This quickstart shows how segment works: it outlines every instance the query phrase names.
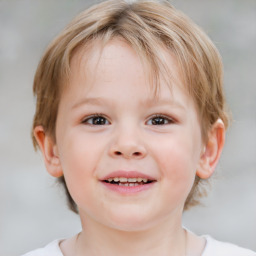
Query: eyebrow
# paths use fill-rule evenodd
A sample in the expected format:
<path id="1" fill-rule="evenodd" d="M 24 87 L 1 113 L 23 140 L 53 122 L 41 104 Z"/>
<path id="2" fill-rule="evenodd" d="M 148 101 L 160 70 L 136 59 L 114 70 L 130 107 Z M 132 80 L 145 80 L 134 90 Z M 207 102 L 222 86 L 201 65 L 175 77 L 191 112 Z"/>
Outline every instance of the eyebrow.
<path id="1" fill-rule="evenodd" d="M 177 101 L 176 101 L 173 99 L 169 100 L 171 99 L 168 99 L 164 98 L 160 100 L 156 99 L 151 99 L 144 102 L 145 105 L 151 107 L 155 105 L 158 106 L 162 106 L 167 105 L 172 107 L 179 108 L 184 110 L 185 108 L 185 106 L 181 103 Z"/>
<path id="2" fill-rule="evenodd" d="M 94 97 L 96 98 L 84 98 L 76 103 L 72 106 L 72 109 L 75 109 L 83 105 L 87 105 L 85 104 L 92 105 L 106 105 L 108 101 L 102 98 Z"/>
<path id="3" fill-rule="evenodd" d="M 150 98 L 141 102 L 140 105 L 143 105 L 148 107 L 157 106 L 162 106 L 166 105 L 184 110 L 185 108 L 185 106 L 179 102 L 174 100 L 166 99 L 165 98 L 160 100 L 156 99 L 152 99 Z M 110 105 L 113 103 L 107 99 L 96 97 L 92 97 L 94 98 L 84 98 L 79 101 L 72 106 L 72 109 L 75 109 L 83 105 Z"/>

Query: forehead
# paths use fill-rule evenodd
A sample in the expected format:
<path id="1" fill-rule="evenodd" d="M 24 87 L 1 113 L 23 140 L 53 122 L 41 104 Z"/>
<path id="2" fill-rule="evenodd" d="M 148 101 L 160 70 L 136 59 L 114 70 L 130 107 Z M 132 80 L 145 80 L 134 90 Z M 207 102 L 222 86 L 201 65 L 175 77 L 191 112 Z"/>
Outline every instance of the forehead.
<path id="1" fill-rule="evenodd" d="M 121 81 L 125 76 L 127 80 L 136 79 L 142 83 L 147 85 L 147 89 L 153 98 L 157 99 L 161 90 L 163 90 L 163 87 L 167 87 L 171 94 L 173 86 L 178 86 L 183 92 L 187 94 L 187 91 L 181 78 L 181 74 L 175 55 L 169 50 L 159 45 L 159 52 L 158 60 L 153 60 L 158 63 L 155 66 L 150 55 L 148 58 L 146 50 L 139 50 L 135 47 L 132 46 L 122 38 L 115 38 L 110 40 L 104 45 L 97 39 L 92 41 L 84 47 L 80 47 L 75 53 L 71 59 L 70 68 L 69 84 L 72 88 L 76 84 L 78 80 L 82 81 L 86 81 L 86 86 L 84 86 L 84 90 L 90 90 L 95 81 L 105 83 L 111 83 L 116 80 L 120 80 Z"/>

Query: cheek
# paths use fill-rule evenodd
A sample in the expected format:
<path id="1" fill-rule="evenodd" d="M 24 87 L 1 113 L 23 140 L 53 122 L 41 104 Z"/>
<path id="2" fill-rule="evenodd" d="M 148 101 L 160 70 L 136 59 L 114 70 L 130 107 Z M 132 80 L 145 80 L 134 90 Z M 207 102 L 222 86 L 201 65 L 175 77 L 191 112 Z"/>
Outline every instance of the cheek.
<path id="1" fill-rule="evenodd" d="M 65 137 L 62 142 L 60 153 L 61 163 L 63 170 L 64 175 L 69 191 L 73 198 L 76 202 L 90 198 L 86 195 L 90 194 L 91 188 L 97 181 L 95 171 L 101 155 L 101 149 L 100 140 L 97 144 L 97 141 L 90 139 L 90 137 L 82 134 L 74 135 L 76 134 L 70 134 Z"/>
<path id="2" fill-rule="evenodd" d="M 156 152 L 163 168 L 167 172 L 166 174 L 170 173 L 171 175 L 176 173 L 178 175 L 185 176 L 190 172 L 195 170 L 192 170 L 195 165 L 196 167 L 197 158 L 197 154 L 195 154 L 195 149 L 191 143 L 184 137 L 183 138 L 177 137 L 179 138 L 174 138 L 171 140 L 167 140 L 160 146 L 159 144 L 159 149 L 156 149 Z"/>
<path id="3" fill-rule="evenodd" d="M 81 171 L 81 174 L 85 173 L 86 174 L 89 170 L 90 174 L 94 169 L 98 159 L 101 155 L 104 148 L 104 141 L 98 136 L 93 135 L 89 135 L 82 131 L 82 129 L 74 129 L 74 132 L 67 133 L 63 136 L 61 145 L 60 146 L 60 154 L 62 166 L 64 172 L 68 172 L 72 170 L 72 173 L 77 173 L 78 175 Z"/>
<path id="4" fill-rule="evenodd" d="M 183 133 L 183 136 L 175 136 L 174 138 L 167 140 L 160 144 L 158 144 L 158 148 L 155 148 L 156 155 L 157 161 L 159 165 L 161 175 L 166 188 L 170 189 L 176 195 L 182 195 L 187 196 L 193 184 L 195 176 L 198 161 L 197 144 L 192 143 L 190 138 Z"/>

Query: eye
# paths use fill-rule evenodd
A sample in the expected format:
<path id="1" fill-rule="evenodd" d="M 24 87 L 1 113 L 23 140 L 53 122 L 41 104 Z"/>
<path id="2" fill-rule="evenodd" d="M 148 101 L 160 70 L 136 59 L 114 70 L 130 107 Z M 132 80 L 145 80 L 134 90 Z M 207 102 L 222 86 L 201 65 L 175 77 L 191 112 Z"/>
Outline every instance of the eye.
<path id="1" fill-rule="evenodd" d="M 83 124 L 96 125 L 109 125 L 110 123 L 104 116 L 97 114 L 95 115 L 93 115 L 84 119 L 82 122 Z"/>
<path id="2" fill-rule="evenodd" d="M 175 122 L 172 118 L 164 116 L 165 115 L 156 115 L 154 116 L 147 121 L 147 124 L 150 125 L 164 125 L 171 124 Z"/>

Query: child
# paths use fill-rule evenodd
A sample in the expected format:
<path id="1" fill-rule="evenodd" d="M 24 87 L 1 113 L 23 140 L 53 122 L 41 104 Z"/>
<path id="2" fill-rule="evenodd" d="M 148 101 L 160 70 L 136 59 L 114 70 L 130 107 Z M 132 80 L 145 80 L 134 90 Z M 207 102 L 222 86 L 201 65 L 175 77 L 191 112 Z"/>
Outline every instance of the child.
<path id="1" fill-rule="evenodd" d="M 104 255 L 110 256 L 121 255 L 160 255 L 199 256 L 222 255 L 229 256 L 256 255 L 254 252 L 226 243 L 219 242 L 208 236 L 198 236 L 182 227 L 182 214 L 185 209 L 196 204 L 199 198 L 201 181 L 209 178 L 213 173 L 221 154 L 229 118 L 226 111 L 222 85 L 222 66 L 219 54 L 209 38 L 189 19 L 166 2 L 150 1 L 144 0 L 130 3 L 120 0 L 103 2 L 81 13 L 50 45 L 40 63 L 35 76 L 34 91 L 37 98 L 37 104 L 33 127 L 33 139 L 35 147 L 39 146 L 43 154 L 47 171 L 62 183 L 67 192 L 70 208 L 81 216 L 82 231 L 73 238 L 54 241 L 44 248 L 26 254 L 26 256 L 49 255 L 53 256 Z"/>

